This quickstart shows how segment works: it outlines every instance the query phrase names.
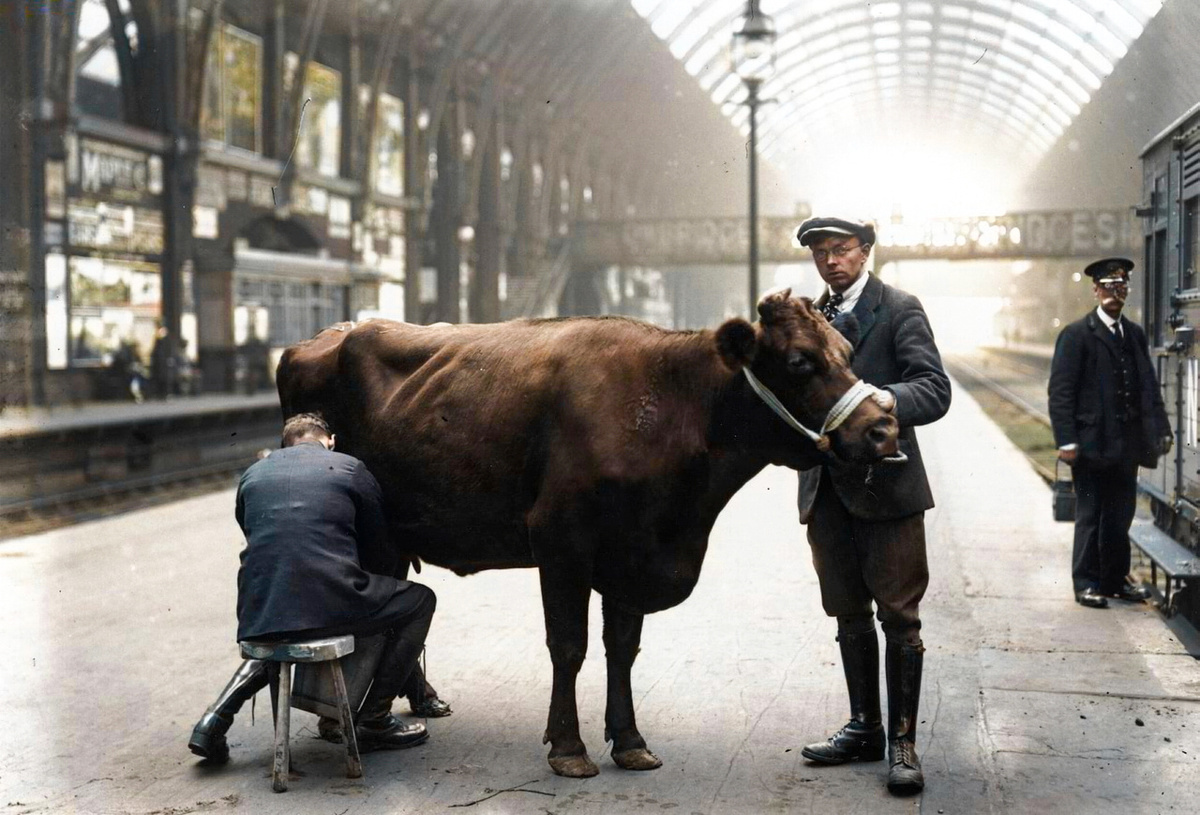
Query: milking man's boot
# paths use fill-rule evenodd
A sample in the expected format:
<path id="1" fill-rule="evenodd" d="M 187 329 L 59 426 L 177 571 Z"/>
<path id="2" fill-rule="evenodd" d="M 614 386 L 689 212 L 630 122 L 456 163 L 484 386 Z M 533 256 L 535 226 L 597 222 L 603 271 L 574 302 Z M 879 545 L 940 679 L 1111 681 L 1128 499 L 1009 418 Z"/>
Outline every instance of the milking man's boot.
<path id="1" fill-rule="evenodd" d="M 374 675 L 372 685 L 356 719 L 355 734 L 360 751 L 365 752 L 383 749 L 403 749 L 423 743 L 428 737 L 428 732 L 422 723 L 405 724 L 390 713 L 392 703 L 405 684 L 421 653 L 422 645 L 398 638 L 391 648 L 384 653 Z"/>
<path id="2" fill-rule="evenodd" d="M 920 792 L 924 786 L 923 773 L 915 746 L 924 647 L 920 645 L 902 645 L 889 642 L 886 649 L 885 668 L 888 693 L 889 713 L 888 734 L 889 772 L 887 786 L 894 795 L 909 795 Z"/>
<path id="3" fill-rule="evenodd" d="M 802 755 L 809 760 L 824 764 L 839 764 L 851 761 L 877 761 L 883 759 L 885 740 L 881 719 L 879 693 L 879 652 L 876 631 L 872 630 L 865 633 L 840 633 L 838 637 L 850 701 L 851 719 L 843 728 L 825 741 L 808 745 L 803 748 Z"/>
<path id="4" fill-rule="evenodd" d="M 194 728 L 188 746 L 193 753 L 217 763 L 223 763 L 229 759 L 229 750 L 225 735 L 232 723 L 235 715 L 244 703 L 269 684 L 267 664 L 264 660 L 244 660 L 216 701 L 210 706 Z"/>

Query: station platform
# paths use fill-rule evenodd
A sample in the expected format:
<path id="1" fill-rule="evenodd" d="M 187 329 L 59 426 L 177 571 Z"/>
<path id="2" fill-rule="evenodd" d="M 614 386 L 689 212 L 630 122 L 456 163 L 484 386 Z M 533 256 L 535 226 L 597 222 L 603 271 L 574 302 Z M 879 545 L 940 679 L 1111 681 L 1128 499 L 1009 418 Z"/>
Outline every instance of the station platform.
<path id="1" fill-rule="evenodd" d="M 248 395 L 222 393 L 162 399 L 149 399 L 140 403 L 129 401 L 95 402 L 50 407 L 8 408 L 0 412 L 0 439 L 44 433 L 58 433 L 87 428 L 102 428 L 110 425 L 134 422 L 149 422 L 238 409 L 277 406 L 280 400 L 274 390 Z"/>
<path id="2" fill-rule="evenodd" d="M 885 792 L 885 762 L 820 768 L 803 761 L 800 748 L 840 727 L 848 714 L 833 621 L 823 615 L 809 553 L 795 510 L 796 475 L 772 468 L 744 487 L 717 521 L 700 584 L 685 604 L 648 618 L 633 681 L 640 728 L 665 766 L 647 774 L 619 770 L 603 742 L 604 665 L 598 598 L 592 608 L 590 653 L 577 686 L 582 731 L 602 774 L 589 780 L 554 777 L 541 744 L 552 683 L 536 575 L 530 570 L 485 573 L 464 579 L 430 566 L 418 579 L 436 589 L 439 605 L 428 643 L 427 674 L 455 710 L 451 718 L 428 721 L 432 739 L 419 749 L 364 755 L 365 778 L 346 780 L 341 748 L 315 740 L 315 719 L 296 710 L 292 720 L 295 779 L 283 796 L 271 793 L 272 733 L 268 695 L 260 694 L 255 722 L 247 705 L 230 732 L 231 762 L 208 768 L 186 750 L 190 729 L 236 667 L 234 584 L 240 546 L 232 490 L 0 544 L 0 621 L 6 668 L 0 694 L 0 798 L 10 815 L 33 813 L 429 813 L 464 807 L 473 813 L 778 813 L 800 811 L 879 813 L 1153 813 L 1194 811 L 1200 780 L 1200 665 L 1149 605 L 1115 602 L 1105 611 L 1077 606 L 1069 586 L 1071 526 L 1052 522 L 1049 491 L 1021 455 L 961 389 L 947 418 L 919 432 L 938 506 L 927 515 L 932 582 L 923 609 L 926 661 L 918 741 L 928 785 L 922 797 L 898 800 Z"/>

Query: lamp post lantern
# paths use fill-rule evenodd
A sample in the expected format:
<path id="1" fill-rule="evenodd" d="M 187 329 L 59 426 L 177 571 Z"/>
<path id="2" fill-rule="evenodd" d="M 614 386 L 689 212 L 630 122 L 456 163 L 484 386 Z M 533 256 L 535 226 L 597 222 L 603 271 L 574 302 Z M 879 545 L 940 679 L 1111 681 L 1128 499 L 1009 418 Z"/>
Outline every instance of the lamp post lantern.
<path id="1" fill-rule="evenodd" d="M 749 109 L 749 304 L 750 319 L 754 320 L 758 294 L 758 205 L 757 174 L 757 113 L 760 102 L 759 89 L 774 71 L 776 31 L 771 17 L 762 13 L 759 7 L 759 0 L 747 0 L 745 12 L 733 34 L 731 53 L 731 68 L 746 85 L 747 93 L 746 104 Z"/>

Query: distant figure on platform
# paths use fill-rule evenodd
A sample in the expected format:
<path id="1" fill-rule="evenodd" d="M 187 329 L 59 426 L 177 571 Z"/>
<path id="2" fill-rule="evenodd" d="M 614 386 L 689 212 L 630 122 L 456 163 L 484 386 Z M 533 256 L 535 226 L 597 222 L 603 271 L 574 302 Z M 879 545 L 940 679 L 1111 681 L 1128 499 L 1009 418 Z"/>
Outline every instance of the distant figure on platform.
<path id="1" fill-rule="evenodd" d="M 1145 600 L 1146 592 L 1128 579 L 1131 557 L 1128 532 L 1135 513 L 1137 466 L 1156 468 L 1158 457 L 1172 449 L 1171 431 L 1143 329 L 1122 316 L 1134 262 L 1118 257 L 1097 261 L 1085 267 L 1084 274 L 1092 279 L 1098 308 L 1063 329 L 1056 343 L 1048 389 L 1048 405 L 1059 459 L 1072 466 L 1077 499 L 1072 571 L 1076 602 L 1091 608 L 1106 608 L 1108 597 L 1131 601 Z"/>
<path id="2" fill-rule="evenodd" d="M 355 717 L 355 732 L 361 751 L 412 747 L 425 741 L 428 735 L 423 723 L 404 724 L 391 715 L 391 702 L 406 686 L 420 656 L 436 605 L 434 592 L 422 585 L 393 577 L 399 560 L 388 542 L 380 486 L 359 459 L 333 451 L 335 438 L 324 421 L 315 414 L 298 414 L 285 422 L 281 448 L 248 468 L 239 482 L 235 515 L 246 537 L 238 578 L 238 640 L 298 641 L 334 636 L 386 634 L 386 642 L 370 688 Z M 223 763 L 229 754 L 225 735 L 241 705 L 268 684 L 267 662 L 247 659 L 194 728 L 188 748 L 202 757 Z"/>
<path id="3" fill-rule="evenodd" d="M 174 376 L 175 359 L 173 349 L 173 343 L 169 330 L 164 326 L 159 326 L 156 330 L 154 344 L 151 351 L 150 366 L 151 396 L 158 399 L 164 399 L 171 393 Z"/>
<path id="4" fill-rule="evenodd" d="M 939 420 L 951 405 L 951 388 L 925 312 L 917 298 L 883 283 L 865 268 L 876 235 L 873 225 L 836 218 L 811 218 L 799 226 L 798 243 L 809 248 L 826 289 L 816 304 L 831 322 L 858 322 L 852 370 L 864 381 L 881 389 L 875 399 L 898 418 L 904 463 L 851 466 L 833 461 L 800 474 L 799 502 L 800 520 L 806 525 L 825 612 L 837 619 L 838 636 L 851 709 L 851 720 L 829 739 L 803 747 L 802 756 L 819 764 L 882 760 L 885 740 L 879 702 L 879 647 L 873 616 L 876 612 L 885 634 L 889 719 L 886 733 L 889 767 L 887 788 L 895 794 L 914 794 L 925 786 L 915 743 L 924 648 L 920 632 L 919 604 L 929 583 L 923 513 L 934 505 L 913 428 Z"/>

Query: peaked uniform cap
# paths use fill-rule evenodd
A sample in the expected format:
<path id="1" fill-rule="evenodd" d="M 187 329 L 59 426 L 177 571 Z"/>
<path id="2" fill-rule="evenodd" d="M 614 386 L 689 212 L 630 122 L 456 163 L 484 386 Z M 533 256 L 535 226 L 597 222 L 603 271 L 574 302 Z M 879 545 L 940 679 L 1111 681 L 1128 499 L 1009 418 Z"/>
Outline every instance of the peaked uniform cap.
<path id="1" fill-rule="evenodd" d="M 800 246 L 808 246 L 823 235 L 844 235 L 858 237 L 862 243 L 874 245 L 876 237 L 874 224 L 869 223 L 829 217 L 816 217 L 805 220 L 797 230 L 796 239 Z"/>
<path id="2" fill-rule="evenodd" d="M 1085 267 L 1083 274 L 1097 280 L 1105 276 L 1113 271 L 1112 267 L 1117 266 L 1127 274 L 1133 269 L 1135 265 L 1133 261 L 1127 258 L 1121 257 L 1112 257 L 1096 261 Z"/>

